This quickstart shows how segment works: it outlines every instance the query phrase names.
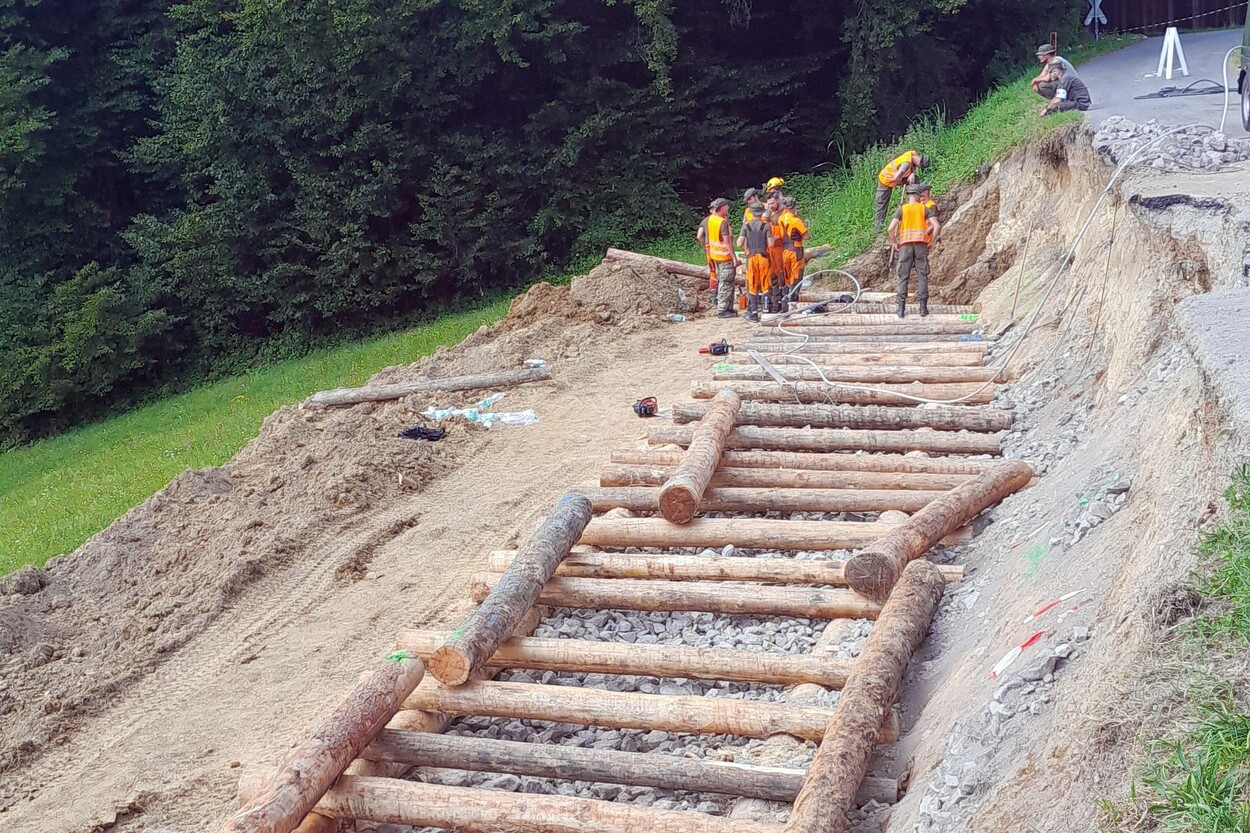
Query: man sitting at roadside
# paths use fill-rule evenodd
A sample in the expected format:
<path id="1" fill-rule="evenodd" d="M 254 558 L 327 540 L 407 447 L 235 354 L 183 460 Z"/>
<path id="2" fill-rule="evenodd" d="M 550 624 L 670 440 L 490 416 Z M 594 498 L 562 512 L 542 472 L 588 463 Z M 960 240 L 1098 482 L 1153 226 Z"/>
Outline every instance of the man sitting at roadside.
<path id="1" fill-rule="evenodd" d="M 1056 87 L 1055 81 L 1048 79 L 1056 69 L 1061 77 L 1075 71 L 1071 63 L 1057 54 L 1055 47 L 1049 44 L 1043 44 L 1038 47 L 1036 55 L 1042 66 L 1038 76 L 1031 80 L 1032 89 L 1048 101 L 1054 98 Z"/>
<path id="2" fill-rule="evenodd" d="M 1040 115 L 1047 116 L 1053 113 L 1074 110 L 1087 111 L 1091 104 L 1090 93 L 1075 71 L 1063 73 L 1056 68 L 1051 69 L 1043 86 L 1054 85 L 1054 91 L 1052 97 L 1041 111 Z"/>

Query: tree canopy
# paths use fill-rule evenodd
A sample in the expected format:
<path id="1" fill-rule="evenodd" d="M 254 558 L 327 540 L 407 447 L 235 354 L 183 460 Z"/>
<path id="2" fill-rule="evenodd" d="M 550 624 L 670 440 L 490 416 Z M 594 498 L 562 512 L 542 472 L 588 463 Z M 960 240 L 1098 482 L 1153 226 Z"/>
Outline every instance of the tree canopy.
<path id="1" fill-rule="evenodd" d="M 611 245 L 626 245 L 694 225 L 695 207 L 773 174 L 828 164 L 900 133 L 917 114 L 937 108 L 952 118 L 1029 57 L 1037 39 L 1076 24 L 1076 0 L 1022 7 L 1008 0 L 864 0 L 824 3 L 736 0 L 198 0 L 0 0 L 0 372 L 0 442 L 23 441 L 53 432 L 168 388 L 458 305 L 525 283 Z"/>

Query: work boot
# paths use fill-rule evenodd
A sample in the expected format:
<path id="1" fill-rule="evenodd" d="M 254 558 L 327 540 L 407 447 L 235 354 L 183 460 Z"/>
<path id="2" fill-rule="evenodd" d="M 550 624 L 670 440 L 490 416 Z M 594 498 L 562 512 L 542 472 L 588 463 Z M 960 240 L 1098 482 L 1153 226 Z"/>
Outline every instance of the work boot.
<path id="1" fill-rule="evenodd" d="M 929 315 L 928 307 L 927 302 L 927 298 L 919 299 L 919 314 L 921 317 L 925 317 Z"/>
<path id="2" fill-rule="evenodd" d="M 760 295 L 756 293 L 750 293 L 747 297 L 747 309 L 744 318 L 749 321 L 759 321 L 759 303 Z"/>
<path id="3" fill-rule="evenodd" d="M 905 318 L 906 314 L 906 299 L 901 297 L 898 301 L 897 314 L 900 319 Z"/>

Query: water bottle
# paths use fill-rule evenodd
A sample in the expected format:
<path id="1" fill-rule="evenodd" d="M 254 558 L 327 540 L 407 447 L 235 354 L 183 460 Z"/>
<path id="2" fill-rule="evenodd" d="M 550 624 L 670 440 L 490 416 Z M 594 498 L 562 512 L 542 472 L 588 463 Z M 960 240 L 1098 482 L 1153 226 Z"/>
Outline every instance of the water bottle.
<path id="1" fill-rule="evenodd" d="M 666 320 L 670 322 L 677 323 L 683 323 L 686 319 L 684 315 L 676 313 L 666 315 Z"/>

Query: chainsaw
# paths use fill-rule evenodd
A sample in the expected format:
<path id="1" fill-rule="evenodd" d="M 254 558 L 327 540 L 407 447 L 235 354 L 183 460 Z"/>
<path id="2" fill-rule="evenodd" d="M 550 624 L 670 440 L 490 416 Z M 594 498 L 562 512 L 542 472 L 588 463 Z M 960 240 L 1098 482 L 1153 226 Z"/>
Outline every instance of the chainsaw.
<path id="1" fill-rule="evenodd" d="M 654 417 L 658 410 L 658 402 L 655 396 L 650 396 L 636 401 L 633 405 L 633 411 L 641 418 Z"/>
<path id="2" fill-rule="evenodd" d="M 726 355 L 734 348 L 724 338 L 720 341 L 711 343 L 709 346 L 699 348 L 699 353 L 704 355 L 721 356 Z"/>

